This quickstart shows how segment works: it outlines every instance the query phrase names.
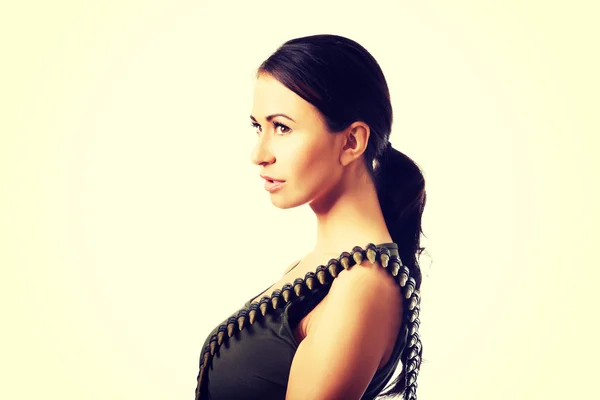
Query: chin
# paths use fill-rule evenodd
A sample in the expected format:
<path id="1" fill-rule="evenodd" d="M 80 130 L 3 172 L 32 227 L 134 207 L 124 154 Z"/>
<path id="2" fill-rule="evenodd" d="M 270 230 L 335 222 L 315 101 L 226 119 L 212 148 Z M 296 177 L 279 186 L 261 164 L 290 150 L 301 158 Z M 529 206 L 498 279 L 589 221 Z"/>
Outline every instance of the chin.
<path id="1" fill-rule="evenodd" d="M 307 202 L 302 200 L 298 198 L 291 198 L 287 196 L 282 193 L 274 193 L 270 195 L 271 202 L 275 207 L 283 210 L 295 208 L 301 206 Z"/>
<path id="2" fill-rule="evenodd" d="M 284 200 L 286 199 L 276 198 L 276 196 L 272 196 L 271 201 L 271 202 L 275 207 L 283 210 L 288 209 L 294 208 L 299 206 L 302 204 L 298 204 Z"/>

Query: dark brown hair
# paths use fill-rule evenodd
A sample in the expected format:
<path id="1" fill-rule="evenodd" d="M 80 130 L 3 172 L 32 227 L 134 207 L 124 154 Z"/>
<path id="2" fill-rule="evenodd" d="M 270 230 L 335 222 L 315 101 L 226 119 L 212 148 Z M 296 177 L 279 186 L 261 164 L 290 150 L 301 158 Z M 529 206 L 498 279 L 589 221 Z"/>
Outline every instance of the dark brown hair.
<path id="1" fill-rule="evenodd" d="M 366 49 L 354 41 L 337 35 L 321 34 L 292 39 L 280 46 L 258 69 L 257 75 L 268 74 L 318 109 L 322 114 L 330 131 L 340 132 L 356 121 L 362 121 L 368 125 L 371 133 L 364 155 L 367 170 L 374 181 L 385 221 L 393 240 L 398 246 L 400 258 L 409 271 L 416 284 L 415 288 L 419 291 L 422 278 L 417 258 L 425 248 L 420 247 L 421 220 L 426 198 L 424 177 L 419 167 L 409 157 L 390 146 L 389 139 L 393 119 L 393 115 L 388 86 L 379 64 Z M 400 395 L 407 399 L 416 399 L 416 379 L 421 363 L 422 347 L 418 331 L 419 319 L 411 316 L 414 304 L 410 310 L 405 301 L 404 321 L 409 327 L 408 342 L 400 356 L 403 369 L 387 393 L 380 393 L 381 398 Z M 374 169 L 374 159 L 380 167 Z"/>

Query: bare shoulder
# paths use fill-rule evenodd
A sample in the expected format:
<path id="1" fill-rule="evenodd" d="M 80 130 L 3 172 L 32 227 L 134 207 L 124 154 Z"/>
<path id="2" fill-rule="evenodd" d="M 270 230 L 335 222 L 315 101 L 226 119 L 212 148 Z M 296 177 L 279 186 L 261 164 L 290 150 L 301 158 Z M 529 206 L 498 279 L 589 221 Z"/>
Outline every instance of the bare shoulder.
<path id="1" fill-rule="evenodd" d="M 300 344 L 293 361 L 290 376 L 287 398 L 291 400 L 305 398 L 359 398 L 367 387 L 373 376 L 389 355 L 395 341 L 401 323 L 402 305 L 401 289 L 394 279 L 378 262 L 372 263 L 365 259 L 363 262 L 339 273 L 332 283 L 330 290 L 321 302 L 319 315 L 307 327 L 306 337 Z M 336 370 L 335 379 L 330 379 L 330 370 Z"/>
<path id="2" fill-rule="evenodd" d="M 334 280 L 328 293 L 318 306 L 319 312 L 312 325 L 317 325 L 320 318 L 328 319 L 327 314 L 340 313 L 345 313 L 353 316 L 355 321 L 366 321 L 373 318 L 373 314 L 382 323 L 389 322 L 389 334 L 395 337 L 394 333 L 398 331 L 402 320 L 403 298 L 401 289 L 396 281 L 384 267 L 377 261 L 373 263 L 365 258 L 361 264 L 357 264 L 346 270 L 342 270 Z M 309 334 L 309 326 L 304 334 Z"/>
<path id="3" fill-rule="evenodd" d="M 362 263 L 340 272 L 338 276 L 333 282 L 329 292 L 325 299 L 327 304 L 324 309 L 332 309 L 328 312 L 342 311 L 349 313 L 355 313 L 355 317 L 364 320 L 370 319 L 366 314 L 377 314 L 379 320 L 396 320 L 396 327 L 400 321 L 403 307 L 403 298 L 400 286 L 385 268 L 377 261 L 373 263 L 365 259 Z"/>

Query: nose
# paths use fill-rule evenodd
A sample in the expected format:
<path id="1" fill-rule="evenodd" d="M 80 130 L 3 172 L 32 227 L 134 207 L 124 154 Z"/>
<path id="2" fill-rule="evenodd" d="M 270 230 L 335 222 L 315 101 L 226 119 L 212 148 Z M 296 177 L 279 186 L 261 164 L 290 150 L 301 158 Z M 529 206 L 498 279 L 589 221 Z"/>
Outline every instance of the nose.
<path id="1" fill-rule="evenodd" d="M 260 135 L 258 139 L 257 143 L 251 153 L 251 161 L 253 164 L 260 165 L 273 163 L 275 160 L 274 156 L 267 141 L 268 135 Z"/>

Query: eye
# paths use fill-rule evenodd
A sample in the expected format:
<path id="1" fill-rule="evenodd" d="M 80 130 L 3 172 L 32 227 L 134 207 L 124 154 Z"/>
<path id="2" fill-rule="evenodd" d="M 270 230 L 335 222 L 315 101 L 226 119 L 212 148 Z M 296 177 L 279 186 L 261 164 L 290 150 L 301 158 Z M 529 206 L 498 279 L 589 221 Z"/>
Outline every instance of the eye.
<path id="1" fill-rule="evenodd" d="M 261 126 L 257 123 L 251 122 L 250 126 L 256 129 L 259 129 L 260 127 Z"/>
<path id="2" fill-rule="evenodd" d="M 287 126 L 279 122 L 275 121 L 274 120 L 273 125 L 277 131 L 277 128 L 280 128 L 280 135 L 288 135 L 291 129 Z M 260 130 L 255 133 L 259 133 L 261 128 L 260 124 L 251 121 L 250 126 L 258 130 Z"/>
<path id="3" fill-rule="evenodd" d="M 283 124 L 276 121 L 274 121 L 273 124 L 275 127 L 275 129 L 280 128 L 281 128 L 285 131 L 282 131 L 282 135 L 285 135 L 289 133 L 290 129 L 290 128 Z"/>

